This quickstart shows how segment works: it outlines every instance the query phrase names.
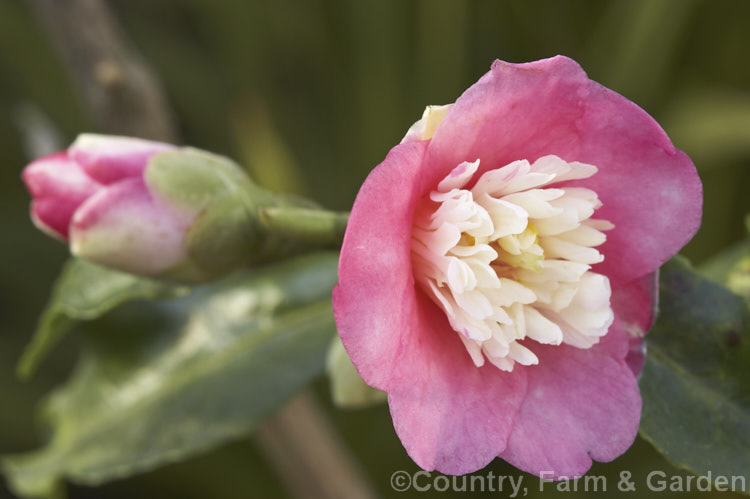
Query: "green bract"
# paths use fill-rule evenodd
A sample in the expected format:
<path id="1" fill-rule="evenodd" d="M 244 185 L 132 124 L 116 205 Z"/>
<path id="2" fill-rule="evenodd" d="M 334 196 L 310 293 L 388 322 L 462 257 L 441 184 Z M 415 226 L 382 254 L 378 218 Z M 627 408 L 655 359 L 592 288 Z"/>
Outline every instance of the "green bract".
<path id="1" fill-rule="evenodd" d="M 190 214 L 192 221 L 184 237 L 185 259 L 159 277 L 186 282 L 201 282 L 211 280 L 241 266 L 280 259 L 302 250 L 291 234 L 275 231 L 261 220 L 262 211 L 270 209 L 282 212 L 286 209 L 312 206 L 309 202 L 271 193 L 256 186 L 237 164 L 227 158 L 192 148 L 182 148 L 158 154 L 151 158 L 145 171 L 145 180 L 151 191 L 176 210 Z M 326 215 L 323 210 L 312 210 Z"/>

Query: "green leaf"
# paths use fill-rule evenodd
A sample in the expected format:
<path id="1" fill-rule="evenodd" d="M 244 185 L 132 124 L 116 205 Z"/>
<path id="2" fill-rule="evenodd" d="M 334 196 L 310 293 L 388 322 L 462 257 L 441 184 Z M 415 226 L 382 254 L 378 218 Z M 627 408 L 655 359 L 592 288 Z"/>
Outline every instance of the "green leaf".
<path id="1" fill-rule="evenodd" d="M 336 280 L 337 255 L 327 253 L 311 255 L 257 271 L 238 274 L 218 283 L 196 289 L 190 296 L 166 302 L 129 303 L 91 325 L 107 329 L 106 334 L 87 334 L 88 346 L 69 382 L 52 396 L 44 408 L 52 427 L 52 436 L 45 448 L 27 455 L 6 457 L 2 464 L 12 488 L 21 496 L 34 497 L 49 494 L 64 478 L 89 486 L 137 473 L 205 451 L 223 442 L 247 435 L 262 418 L 278 407 L 307 382 L 322 373 L 326 350 L 335 330 L 329 293 Z"/>
<path id="2" fill-rule="evenodd" d="M 30 343 L 26 348 L 18 364 L 18 373 L 20 377 L 27 378 L 32 375 L 40 363 L 69 331 L 80 321 L 96 319 L 126 302 L 139 299 L 162 299 L 187 294 L 190 289 L 170 285 L 105 268 L 83 260 L 71 259 L 65 265 L 60 276 L 55 284 L 51 299 L 41 317 L 37 328 Z"/>
<path id="3" fill-rule="evenodd" d="M 643 402 L 641 434 L 677 465 L 699 474 L 740 476 L 750 483 L 750 359 L 750 316 L 742 299 L 693 271 L 684 259 L 675 259 L 664 265 L 660 275 L 660 316 L 647 338 L 648 351 L 640 383 Z"/>

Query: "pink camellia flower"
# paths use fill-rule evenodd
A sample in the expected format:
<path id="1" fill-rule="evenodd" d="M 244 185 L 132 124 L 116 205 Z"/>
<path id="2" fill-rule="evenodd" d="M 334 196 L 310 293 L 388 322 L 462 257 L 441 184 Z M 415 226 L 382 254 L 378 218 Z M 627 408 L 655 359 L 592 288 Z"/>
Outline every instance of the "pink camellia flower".
<path id="1" fill-rule="evenodd" d="M 560 56 L 525 64 L 496 63 L 452 105 L 428 108 L 403 139 L 368 176 L 354 204 L 341 254 L 338 285 L 334 291 L 334 312 L 341 339 L 360 375 L 370 385 L 386 392 L 395 429 L 409 455 L 421 468 L 459 475 L 480 469 L 499 456 L 522 470 L 553 479 L 584 475 L 594 461 L 609 461 L 622 454 L 635 440 L 642 406 L 636 378 L 643 358 L 642 338 L 653 320 L 656 270 L 691 238 L 701 222 L 702 187 L 690 158 L 675 148 L 659 125 L 634 103 L 592 81 L 574 61 Z"/>

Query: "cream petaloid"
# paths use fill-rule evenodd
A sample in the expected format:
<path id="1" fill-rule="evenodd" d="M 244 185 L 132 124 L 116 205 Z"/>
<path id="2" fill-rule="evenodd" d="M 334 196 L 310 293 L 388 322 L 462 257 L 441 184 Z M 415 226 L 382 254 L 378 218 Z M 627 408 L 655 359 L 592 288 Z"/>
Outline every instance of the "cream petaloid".
<path id="1" fill-rule="evenodd" d="M 590 218 L 601 204 L 596 193 L 590 189 L 555 185 L 565 181 L 589 178 L 597 172 L 596 166 L 575 162 L 567 162 L 556 156 L 545 156 L 532 163 L 523 159 L 484 173 L 471 185 L 480 161 L 461 163 L 418 205 L 413 225 L 412 252 L 415 279 L 446 315 L 452 328 L 456 330 L 476 366 L 482 366 L 486 359 L 503 371 L 512 371 L 515 363 L 530 365 L 539 363 L 534 351 L 534 342 L 556 345 L 564 343 L 580 348 L 591 348 L 607 331 L 615 318 L 610 303 L 611 292 L 608 277 L 591 271 L 591 266 L 605 259 L 595 247 L 605 242 L 604 231 L 614 227 L 610 222 Z"/>

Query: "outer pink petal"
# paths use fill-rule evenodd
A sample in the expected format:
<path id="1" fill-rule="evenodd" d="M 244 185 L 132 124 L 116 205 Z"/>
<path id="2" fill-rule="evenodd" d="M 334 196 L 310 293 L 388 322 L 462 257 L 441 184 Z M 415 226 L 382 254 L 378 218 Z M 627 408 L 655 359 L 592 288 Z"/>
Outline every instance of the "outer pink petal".
<path id="1" fill-rule="evenodd" d="M 157 153 L 172 149 L 175 146 L 163 143 L 128 137 L 83 134 L 79 136 L 69 149 L 70 157 L 80 164 L 87 173 L 93 178 L 104 184 L 110 184 L 128 177 L 140 177 L 150 157 Z"/>
<path id="2" fill-rule="evenodd" d="M 348 353 L 362 378 L 372 386 L 387 391 L 395 361 L 415 307 L 415 293 L 410 254 L 412 216 L 417 198 L 417 188 L 426 142 L 413 142 L 394 147 L 382 163 L 372 171 L 364 183 L 355 201 L 342 247 L 338 275 L 339 283 L 333 291 L 334 314 L 339 334 Z"/>
<path id="3" fill-rule="evenodd" d="M 436 469 L 447 474 L 465 474 L 483 468 L 505 448 L 519 406 L 525 393 L 525 372 L 505 373 L 488 364 L 479 369 L 474 365 L 454 330 L 450 327 L 443 312 L 419 291 L 416 310 L 412 311 L 411 320 L 404 332 L 400 354 L 388 388 L 388 400 L 396 431 L 409 455 L 424 470 Z"/>
<path id="4" fill-rule="evenodd" d="M 467 473 L 483 467 L 504 449 L 514 416 L 524 392 L 524 374 L 508 375 L 491 366 L 477 369 L 440 309 L 415 289 L 411 265 L 411 227 L 426 142 L 414 142 L 397 146 L 366 180 L 355 202 L 342 250 L 339 268 L 339 284 L 334 291 L 334 311 L 340 336 L 357 370 L 366 382 L 388 392 L 394 425 L 407 451 L 417 464 L 426 469 L 437 469 L 446 473 Z"/>
<path id="5" fill-rule="evenodd" d="M 69 158 L 66 152 L 59 152 L 39 159 L 31 163 L 24 169 L 22 177 L 33 198 L 31 209 L 32 219 L 39 227 L 57 237 L 67 239 L 69 224 L 74 212 L 83 201 L 100 189 L 101 185 L 89 178 L 81 168 Z"/>
<path id="6" fill-rule="evenodd" d="M 134 178 L 125 180 L 101 190 L 82 204 L 75 214 L 71 226 L 71 251 L 74 255 L 111 267 L 141 275 L 155 275 L 179 265 L 186 257 L 183 239 L 192 219 L 177 213 L 153 199 L 141 178 Z"/>
<path id="7" fill-rule="evenodd" d="M 516 418 L 506 450 L 499 455 L 518 468 L 538 476 L 543 472 L 546 479 L 558 479 L 583 475 L 590 467 L 593 461 L 610 461 L 619 456 L 631 446 L 637 434 L 641 411 L 640 392 L 634 375 L 623 359 L 627 349 L 628 336 L 616 321 L 601 343 L 590 349 L 579 349 L 568 346 L 543 346 L 533 349 L 539 358 L 539 365 L 519 368 L 526 372 L 528 379 L 527 395 Z"/>
<path id="8" fill-rule="evenodd" d="M 612 305 L 619 320 L 629 337 L 629 351 L 625 360 L 633 372 L 639 376 L 645 360 L 646 349 L 644 337 L 650 329 L 656 317 L 658 305 L 658 271 L 640 278 L 619 288 L 614 289 L 612 295 Z"/>
<path id="9" fill-rule="evenodd" d="M 577 63 L 565 57 L 558 57 L 524 64 L 510 64 L 496 60 L 491 70 L 458 99 L 434 134 L 426 155 L 429 170 L 421 189 L 426 192 L 460 162 L 481 159 L 480 171 L 499 167 L 518 159 L 534 160 L 545 155 L 554 154 L 568 161 L 578 161 L 597 165 L 600 173 L 577 183 L 595 189 L 603 203 L 596 216 L 613 222 L 617 227 L 608 233 L 608 241 L 599 249 L 607 258 L 595 271 L 608 275 L 616 287 L 653 271 L 679 250 L 695 233 L 700 223 L 702 202 L 702 188 L 694 166 L 688 157 L 674 147 L 662 129 L 647 113 L 625 98 L 589 79 Z"/>

